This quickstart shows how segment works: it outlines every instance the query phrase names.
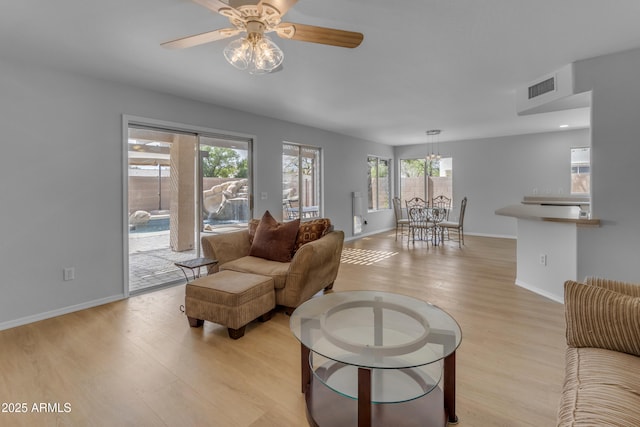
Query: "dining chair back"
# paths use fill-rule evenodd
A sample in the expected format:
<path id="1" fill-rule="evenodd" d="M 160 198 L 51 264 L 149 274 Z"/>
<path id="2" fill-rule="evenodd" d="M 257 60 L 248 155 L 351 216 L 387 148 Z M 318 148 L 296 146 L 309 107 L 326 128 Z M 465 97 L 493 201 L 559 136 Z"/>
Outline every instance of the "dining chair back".
<path id="1" fill-rule="evenodd" d="M 415 207 L 422 207 L 424 208 L 428 207 L 428 203 L 423 199 L 419 197 L 414 197 L 405 201 L 407 212 L 412 208 Z"/>
<path id="2" fill-rule="evenodd" d="M 444 231 L 445 230 L 448 232 L 452 231 L 457 232 L 458 236 L 457 235 L 460 249 L 464 242 L 464 220 L 466 211 L 467 201 L 466 195 L 461 202 L 459 215 L 457 221 L 444 221 L 439 224 L 440 228 Z"/>
<path id="3" fill-rule="evenodd" d="M 427 245 L 428 247 L 429 233 L 433 231 L 435 224 L 431 219 L 430 214 L 431 216 L 430 209 L 426 206 L 416 206 L 408 208 L 409 230 L 409 235 L 415 246 L 416 234 L 419 240 L 427 241 Z"/>
<path id="4" fill-rule="evenodd" d="M 400 228 L 401 240 L 404 233 L 404 227 L 409 225 L 409 219 L 403 217 L 403 213 L 402 208 L 401 201 L 399 197 L 395 197 L 392 199 L 393 203 L 394 212 L 396 227 L 396 242 L 398 235 L 398 231 Z"/>
<path id="5" fill-rule="evenodd" d="M 448 214 L 451 208 L 452 199 L 444 195 L 439 195 L 431 199 L 431 207 L 443 208 L 446 209 L 447 215 L 448 216 L 444 219 L 449 219 Z"/>

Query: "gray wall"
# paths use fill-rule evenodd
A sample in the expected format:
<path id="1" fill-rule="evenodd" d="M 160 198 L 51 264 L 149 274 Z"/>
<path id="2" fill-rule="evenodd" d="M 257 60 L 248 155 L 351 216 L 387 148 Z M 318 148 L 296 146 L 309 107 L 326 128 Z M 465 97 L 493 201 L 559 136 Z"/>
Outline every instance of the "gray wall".
<path id="1" fill-rule="evenodd" d="M 124 294 L 123 153 L 123 114 L 255 136 L 254 155 L 254 194 L 269 193 L 266 202 L 256 197 L 254 215 L 259 217 L 267 208 L 279 216 L 281 209 L 281 143 L 287 141 L 322 147 L 324 154 L 324 214 L 351 236 L 351 191 L 359 191 L 366 195 L 366 154 L 373 154 L 389 158 L 393 157 L 393 148 L 312 128 L 244 113 L 61 70 L 48 69 L 36 64 L 3 58 L 0 62 L 0 94 L 0 126 L 3 152 L 0 158 L 0 183 L 2 202 L 0 269 L 2 276 L 0 287 L 0 329 L 6 328 L 121 298 Z M 392 211 L 369 216 L 368 232 L 390 227 Z M 76 280 L 62 281 L 63 267 L 76 267 Z"/>
<path id="2" fill-rule="evenodd" d="M 515 218 L 494 215 L 495 210 L 510 204 L 520 203 L 524 195 L 531 195 L 536 188 L 539 194 L 557 195 L 561 193 L 567 195 L 570 191 L 570 148 L 590 146 L 588 129 L 548 133 L 440 143 L 440 151 L 443 155 L 453 157 L 453 186 L 454 204 L 459 206 L 461 198 L 467 195 L 468 203 L 465 219 L 465 232 L 472 234 L 505 237 L 515 237 L 517 233 Z M 401 159 L 423 158 L 429 148 L 426 144 L 395 147 L 397 165 Z M 396 183 L 396 195 L 399 189 Z"/>
<path id="3" fill-rule="evenodd" d="M 640 148 L 640 49 L 629 51 L 577 62 L 575 66 L 576 84 L 578 91 L 592 91 L 592 161 L 593 167 L 592 198 L 594 215 L 602 220 L 602 226 L 594 229 L 579 229 L 578 240 L 578 278 L 595 275 L 640 283 L 640 176 L 639 172 Z"/>

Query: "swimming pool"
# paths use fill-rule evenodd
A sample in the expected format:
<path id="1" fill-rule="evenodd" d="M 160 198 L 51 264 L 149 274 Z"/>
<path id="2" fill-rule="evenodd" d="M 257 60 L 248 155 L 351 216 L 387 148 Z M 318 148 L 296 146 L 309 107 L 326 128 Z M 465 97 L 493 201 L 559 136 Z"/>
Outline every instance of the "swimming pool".
<path id="1" fill-rule="evenodd" d="M 152 218 L 145 224 L 132 225 L 131 223 L 129 226 L 129 233 L 132 234 L 166 231 L 170 230 L 170 221 L 169 217 L 163 217 L 159 218 Z M 208 224 L 213 226 L 217 225 L 234 224 L 246 223 L 248 221 L 230 220 L 205 220 L 203 224 Z"/>
<path id="2" fill-rule="evenodd" d="M 163 217 L 159 218 L 152 218 L 145 224 L 129 225 L 129 233 L 146 233 L 151 232 L 166 231 L 170 229 L 169 222 L 170 221 L 169 217 Z"/>

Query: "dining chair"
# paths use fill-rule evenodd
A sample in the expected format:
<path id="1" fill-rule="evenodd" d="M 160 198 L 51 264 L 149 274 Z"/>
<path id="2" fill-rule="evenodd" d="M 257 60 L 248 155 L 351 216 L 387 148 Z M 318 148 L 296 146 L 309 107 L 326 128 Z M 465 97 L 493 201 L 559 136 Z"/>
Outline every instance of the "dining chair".
<path id="1" fill-rule="evenodd" d="M 396 242 L 398 235 L 398 230 L 400 227 L 401 237 L 401 241 L 404 234 L 404 227 L 409 225 L 409 218 L 403 218 L 402 208 L 401 201 L 399 197 L 393 197 L 393 204 L 396 226 Z"/>
<path id="2" fill-rule="evenodd" d="M 431 199 L 431 207 L 434 207 L 443 208 L 447 210 L 447 217 L 444 219 L 448 220 L 448 212 L 450 211 L 451 207 L 451 202 L 452 202 L 451 198 L 447 197 L 444 195 L 439 195 Z"/>
<path id="3" fill-rule="evenodd" d="M 300 217 L 299 200 L 297 199 L 286 199 L 288 207 L 286 208 L 288 219 L 292 220 L 296 219 Z"/>
<path id="4" fill-rule="evenodd" d="M 460 249 L 464 243 L 464 220 L 467 203 L 467 197 L 465 196 L 461 202 L 459 215 L 457 221 L 452 221 L 446 220 L 439 223 L 443 240 L 445 230 L 448 232 L 455 231 L 458 235 L 458 241 Z"/>
<path id="5" fill-rule="evenodd" d="M 435 223 L 430 220 L 430 208 L 423 206 L 416 207 L 412 207 L 408 209 L 409 225 L 409 235 L 415 246 L 416 234 L 418 234 L 418 239 L 421 240 L 427 241 L 427 247 L 430 234 L 435 230 Z M 408 245 L 410 239 L 408 237 Z"/>
<path id="6" fill-rule="evenodd" d="M 428 203 L 423 199 L 419 197 L 414 197 L 405 201 L 406 207 L 408 212 L 409 209 L 415 207 L 428 207 Z"/>

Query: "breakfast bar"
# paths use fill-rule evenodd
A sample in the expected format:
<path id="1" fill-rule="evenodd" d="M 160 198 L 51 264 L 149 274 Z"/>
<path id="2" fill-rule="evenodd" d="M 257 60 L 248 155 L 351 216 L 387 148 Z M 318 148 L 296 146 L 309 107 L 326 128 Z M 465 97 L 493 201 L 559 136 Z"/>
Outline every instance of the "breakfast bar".
<path id="1" fill-rule="evenodd" d="M 551 203 L 525 203 L 510 205 L 496 210 L 495 214 L 517 218 L 517 265 L 516 284 L 558 302 L 563 302 L 563 283 L 567 280 L 577 280 L 577 227 L 597 227 L 601 224 L 599 219 L 592 218 L 584 203 L 570 204 L 571 198 L 563 201 L 555 201 Z"/>

